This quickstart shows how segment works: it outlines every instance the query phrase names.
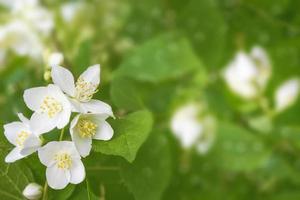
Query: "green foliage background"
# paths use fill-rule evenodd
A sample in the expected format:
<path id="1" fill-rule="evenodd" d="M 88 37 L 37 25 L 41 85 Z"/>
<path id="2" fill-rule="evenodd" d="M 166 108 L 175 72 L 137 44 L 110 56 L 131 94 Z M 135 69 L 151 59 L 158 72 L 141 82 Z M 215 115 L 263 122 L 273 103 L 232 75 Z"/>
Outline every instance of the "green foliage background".
<path id="1" fill-rule="evenodd" d="M 52 0 L 45 0 L 41 3 L 55 14 L 55 33 L 44 41 L 50 50 L 58 50 L 63 52 L 66 58 L 65 65 L 77 76 L 88 66 L 95 63 L 101 63 L 102 69 L 100 90 L 95 97 L 111 104 L 118 119 L 110 121 L 115 131 L 113 139 L 108 142 L 94 142 L 93 151 L 90 156 L 83 160 L 87 174 L 87 181 L 77 185 L 69 185 L 65 190 L 59 191 L 49 190 L 49 199 L 149 200 L 164 200 L 233 199 L 296 200 L 300 198 L 300 126 L 299 122 L 300 104 L 299 99 L 296 104 L 281 114 L 271 119 L 264 118 L 264 114 L 256 103 L 249 105 L 230 92 L 220 76 L 221 69 L 233 58 L 236 51 L 241 48 L 248 49 L 257 44 L 263 46 L 268 53 L 272 62 L 272 75 L 265 96 L 272 100 L 275 89 L 285 80 L 300 74 L 300 17 L 299 13 L 300 1 L 296 0 L 148 0 L 87 0 L 73 23 L 66 24 L 59 15 L 59 6 L 68 1 Z M 0 72 L 0 125 L 16 120 L 16 112 L 22 112 L 30 117 L 30 113 L 23 102 L 23 91 L 28 88 L 47 84 L 43 77 L 47 66 L 45 62 L 39 62 L 12 54 L 10 54 Z M 183 151 L 169 129 L 169 122 L 175 108 L 189 100 L 200 100 L 208 105 L 208 111 L 217 118 L 218 126 L 215 143 L 208 154 L 200 155 L 193 151 Z M 4 157 L 12 147 L 0 133 L 0 199 L 22 199 L 22 191 L 28 182 L 34 181 L 42 185 L 45 181 L 45 168 L 40 163 L 36 154 L 10 165 L 4 164 Z M 47 134 L 49 140 L 58 138 L 58 131 Z M 1 22 L 5 21 L 5 10 L 1 9 Z"/>

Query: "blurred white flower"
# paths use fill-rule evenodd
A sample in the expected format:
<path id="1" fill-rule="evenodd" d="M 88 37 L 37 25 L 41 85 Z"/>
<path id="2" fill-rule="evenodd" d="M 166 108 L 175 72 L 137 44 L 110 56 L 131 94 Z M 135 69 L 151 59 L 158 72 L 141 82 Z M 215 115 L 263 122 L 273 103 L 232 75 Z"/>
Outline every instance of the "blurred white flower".
<path id="1" fill-rule="evenodd" d="M 17 11 L 22 9 L 22 7 L 26 7 L 39 5 L 38 4 L 39 0 L 0 0 L 0 4 L 10 9 L 10 10 Z"/>
<path id="2" fill-rule="evenodd" d="M 74 143 L 69 141 L 62 141 L 58 142 L 54 141 L 48 143 L 42 147 L 38 150 L 38 155 L 41 163 L 47 167 L 46 172 L 46 176 L 48 184 L 51 188 L 56 189 L 62 189 L 66 187 L 68 183 L 77 184 L 81 183 L 85 177 L 85 169 L 80 156 L 75 147 Z"/>
<path id="3" fill-rule="evenodd" d="M 23 191 L 23 193 L 24 197 L 25 197 L 30 200 L 37 200 L 41 198 L 43 191 L 43 187 L 36 183 L 29 183 L 25 188 Z"/>
<path id="4" fill-rule="evenodd" d="M 6 18 L 11 19 L 5 24 L 0 27 L 0 50 L 4 51 L 11 49 L 17 54 L 23 56 L 29 56 L 35 59 L 40 59 L 43 48 L 43 44 L 42 40 L 50 34 L 53 29 L 54 25 L 53 17 L 52 13 L 39 5 L 37 0 L 14 0 L 10 1 L 4 0 L 0 0 L 0 3 L 10 9 L 10 12 L 8 17 Z"/>
<path id="5" fill-rule="evenodd" d="M 15 20 L 10 23 L 3 26 L 0 26 L 0 49 L 5 56 L 6 50 L 11 49 L 17 54 L 23 56 L 29 56 L 36 59 L 40 57 L 43 47 L 43 46 L 39 37 L 37 33 L 33 32 L 32 31 L 24 22 L 19 20 Z"/>
<path id="6" fill-rule="evenodd" d="M 213 143 L 215 135 L 215 122 L 214 118 L 209 115 L 205 115 L 200 118 L 201 111 L 200 106 L 194 103 L 190 103 L 181 107 L 176 111 L 171 120 L 171 127 L 172 131 L 175 136 L 180 142 L 184 149 L 189 149 L 195 146 L 199 153 L 204 154 L 208 151 Z"/>
<path id="7" fill-rule="evenodd" d="M 48 66 L 61 65 L 63 63 L 64 59 L 64 57 L 62 53 L 60 52 L 55 52 L 51 53 L 48 57 Z"/>
<path id="8" fill-rule="evenodd" d="M 40 130 L 38 131 L 44 133 L 49 131 L 56 127 L 60 129 L 64 127 L 68 124 L 70 118 L 71 112 L 71 107 L 70 103 L 67 98 L 63 93 L 57 85 L 50 84 L 46 87 L 38 87 L 25 90 L 23 97 L 26 105 L 34 112 L 31 118 L 32 124 L 35 130 Z"/>
<path id="9" fill-rule="evenodd" d="M 61 11 L 60 9 L 61 15 L 64 21 L 68 23 L 72 22 L 75 17 L 80 10 L 82 8 L 83 4 L 82 2 L 70 2 L 66 3 L 61 6 Z"/>
<path id="10" fill-rule="evenodd" d="M 277 90 L 275 94 L 275 108 L 277 112 L 281 112 L 295 103 L 298 97 L 300 89 L 300 83 L 299 79 L 298 79 L 294 78 L 296 79 L 291 79 L 283 83 Z"/>
<path id="11" fill-rule="evenodd" d="M 98 64 L 89 67 L 81 74 L 75 84 L 73 75 L 70 71 L 65 68 L 58 66 L 52 66 L 52 78 L 53 82 L 61 88 L 61 90 L 65 92 L 69 97 L 70 102 L 73 106 L 73 111 L 78 112 L 85 113 L 89 112 L 101 114 L 107 114 L 110 116 L 114 116 L 111 107 L 107 104 L 99 100 L 92 99 L 93 95 L 97 92 L 97 88 L 100 82 L 100 65 Z"/>
<path id="12" fill-rule="evenodd" d="M 70 129 L 70 133 L 73 141 L 79 153 L 82 157 L 85 157 L 89 155 L 92 145 L 92 139 L 100 140 L 104 140 L 106 141 L 111 139 L 113 135 L 114 132 L 111 126 L 105 121 L 109 116 L 110 115 L 100 114 L 80 114 L 75 117 L 71 123 Z"/>
<path id="13" fill-rule="evenodd" d="M 42 133 L 38 130 L 34 129 L 33 122 L 32 120 L 29 120 L 20 113 L 18 115 L 20 122 L 14 122 L 4 125 L 4 133 L 6 137 L 10 143 L 16 146 L 5 158 L 5 162 L 10 163 L 23 158 L 35 152 L 40 147 L 42 143 L 38 136 Z"/>
<path id="14" fill-rule="evenodd" d="M 270 62 L 265 52 L 262 48 L 258 47 L 254 47 L 249 55 L 242 51 L 239 51 L 234 58 L 225 69 L 223 73 L 223 76 L 230 89 L 237 94 L 246 99 L 252 99 L 258 96 L 264 90 L 269 79 L 271 74 L 271 67 Z"/>

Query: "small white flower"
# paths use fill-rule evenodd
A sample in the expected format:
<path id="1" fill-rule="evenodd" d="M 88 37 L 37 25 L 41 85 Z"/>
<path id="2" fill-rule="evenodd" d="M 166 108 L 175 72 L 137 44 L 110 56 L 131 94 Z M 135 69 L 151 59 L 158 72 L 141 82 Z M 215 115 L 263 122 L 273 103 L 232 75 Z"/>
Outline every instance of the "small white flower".
<path id="1" fill-rule="evenodd" d="M 38 200 L 42 195 L 43 189 L 39 184 L 35 183 L 29 183 L 25 188 L 23 191 L 23 193 L 24 197 L 25 197 L 30 200 Z"/>
<path id="2" fill-rule="evenodd" d="M 290 79 L 282 84 L 277 90 L 275 94 L 275 104 L 276 110 L 277 112 L 281 112 L 295 103 L 298 97 L 300 89 L 300 84 L 299 79 Z"/>
<path id="3" fill-rule="evenodd" d="M 171 123 L 171 128 L 174 135 L 179 140 L 181 144 L 184 149 L 189 149 L 195 146 L 199 153 L 204 154 L 208 151 L 213 143 L 214 139 L 214 132 L 215 122 L 214 118 L 208 115 L 200 117 L 201 111 L 198 105 L 194 103 L 190 103 L 179 108 L 175 113 L 172 118 Z"/>
<path id="4" fill-rule="evenodd" d="M 85 157 L 89 155 L 92 145 L 92 139 L 101 140 L 110 140 L 112 137 L 114 132 L 113 131 L 112 127 L 105 121 L 109 116 L 104 114 L 79 114 L 72 120 L 70 128 L 70 133 L 73 141 L 78 151 L 82 157 Z"/>
<path id="5" fill-rule="evenodd" d="M 42 142 L 39 138 L 40 132 L 39 132 L 35 129 L 32 126 L 32 121 L 23 116 L 24 115 L 20 113 L 18 114 L 20 121 L 18 122 L 14 122 L 4 125 L 4 133 L 6 137 L 10 143 L 16 146 L 5 158 L 5 162 L 10 163 L 25 157 L 35 152 L 40 147 Z"/>
<path id="6" fill-rule="evenodd" d="M 23 56 L 29 56 L 33 58 L 38 59 L 40 55 L 40 52 L 42 52 L 43 46 L 41 41 L 40 38 L 37 33 L 32 31 L 32 30 L 24 21 L 18 20 L 13 20 L 13 21 L 0 27 L 0 50 L 1 48 L 4 54 L 6 53 L 7 49 L 11 49 L 17 54 Z"/>
<path id="7" fill-rule="evenodd" d="M 26 104 L 30 109 L 34 112 L 31 118 L 32 124 L 35 130 L 39 130 L 40 133 L 45 133 L 51 130 L 56 127 L 60 129 L 64 127 L 68 124 L 70 118 L 71 112 L 71 107 L 70 103 L 67 98 L 63 93 L 57 85 L 50 84 L 46 87 L 38 87 L 25 90 L 23 97 Z"/>
<path id="8" fill-rule="evenodd" d="M 64 57 L 62 53 L 60 52 L 55 52 L 51 53 L 48 57 L 48 66 L 50 66 L 59 65 L 63 63 L 64 59 Z"/>
<path id="9" fill-rule="evenodd" d="M 249 55 L 242 51 L 238 52 L 233 60 L 225 69 L 223 75 L 226 82 L 232 91 L 246 99 L 252 99 L 256 97 L 264 90 L 268 80 L 271 74 L 271 67 L 270 62 L 265 52 L 262 48 L 258 47 L 254 47 Z"/>
<path id="10" fill-rule="evenodd" d="M 47 167 L 46 172 L 46 176 L 48 184 L 51 188 L 56 189 L 62 189 L 66 187 L 68 183 L 77 184 L 81 183 L 85 177 L 85 169 L 80 156 L 76 149 L 74 143 L 69 141 L 64 141 L 58 142 L 54 141 L 48 143 L 44 146 L 38 150 L 38 155 L 41 162 L 43 164 Z"/>
<path id="11" fill-rule="evenodd" d="M 101 101 L 92 99 L 93 95 L 97 92 L 97 88 L 100 82 L 100 65 L 99 64 L 88 67 L 79 77 L 75 84 L 73 75 L 70 71 L 65 68 L 58 66 L 53 66 L 51 74 L 54 83 L 60 87 L 69 97 L 69 99 L 73 107 L 73 111 L 78 112 L 85 113 L 92 112 L 90 113 L 107 114 L 113 116 L 111 107 L 107 104 Z"/>

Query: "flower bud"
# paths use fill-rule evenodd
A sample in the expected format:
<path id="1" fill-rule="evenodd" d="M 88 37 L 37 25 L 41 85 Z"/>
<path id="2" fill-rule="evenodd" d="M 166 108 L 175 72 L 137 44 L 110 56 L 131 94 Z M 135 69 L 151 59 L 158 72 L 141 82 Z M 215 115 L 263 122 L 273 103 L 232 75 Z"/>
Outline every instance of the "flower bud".
<path id="1" fill-rule="evenodd" d="M 29 183 L 23 191 L 23 195 L 28 199 L 31 200 L 35 200 L 39 199 L 42 195 L 42 192 L 43 188 L 39 185 L 35 183 L 30 183 L 30 185 Z"/>
<path id="2" fill-rule="evenodd" d="M 299 94 L 300 88 L 300 83 L 298 79 L 290 79 L 282 84 L 277 90 L 275 95 L 276 111 L 279 112 L 280 112 L 286 109 L 295 103 Z"/>

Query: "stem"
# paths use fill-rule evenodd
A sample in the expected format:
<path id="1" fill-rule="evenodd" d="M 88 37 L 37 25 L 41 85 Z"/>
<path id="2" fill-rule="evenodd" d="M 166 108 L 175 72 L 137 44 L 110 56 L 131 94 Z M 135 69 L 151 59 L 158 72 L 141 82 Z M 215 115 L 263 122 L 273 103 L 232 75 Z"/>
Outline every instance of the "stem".
<path id="1" fill-rule="evenodd" d="M 43 195 L 42 200 L 47 200 L 47 197 L 48 185 L 46 180 L 44 186 L 43 191 Z"/>
<path id="2" fill-rule="evenodd" d="M 90 194 L 89 185 L 87 178 L 86 179 L 86 186 L 87 192 L 88 200 L 91 200 Z"/>
<path id="3" fill-rule="evenodd" d="M 59 139 L 59 141 L 62 141 L 64 134 L 64 127 L 61 131 Z"/>

